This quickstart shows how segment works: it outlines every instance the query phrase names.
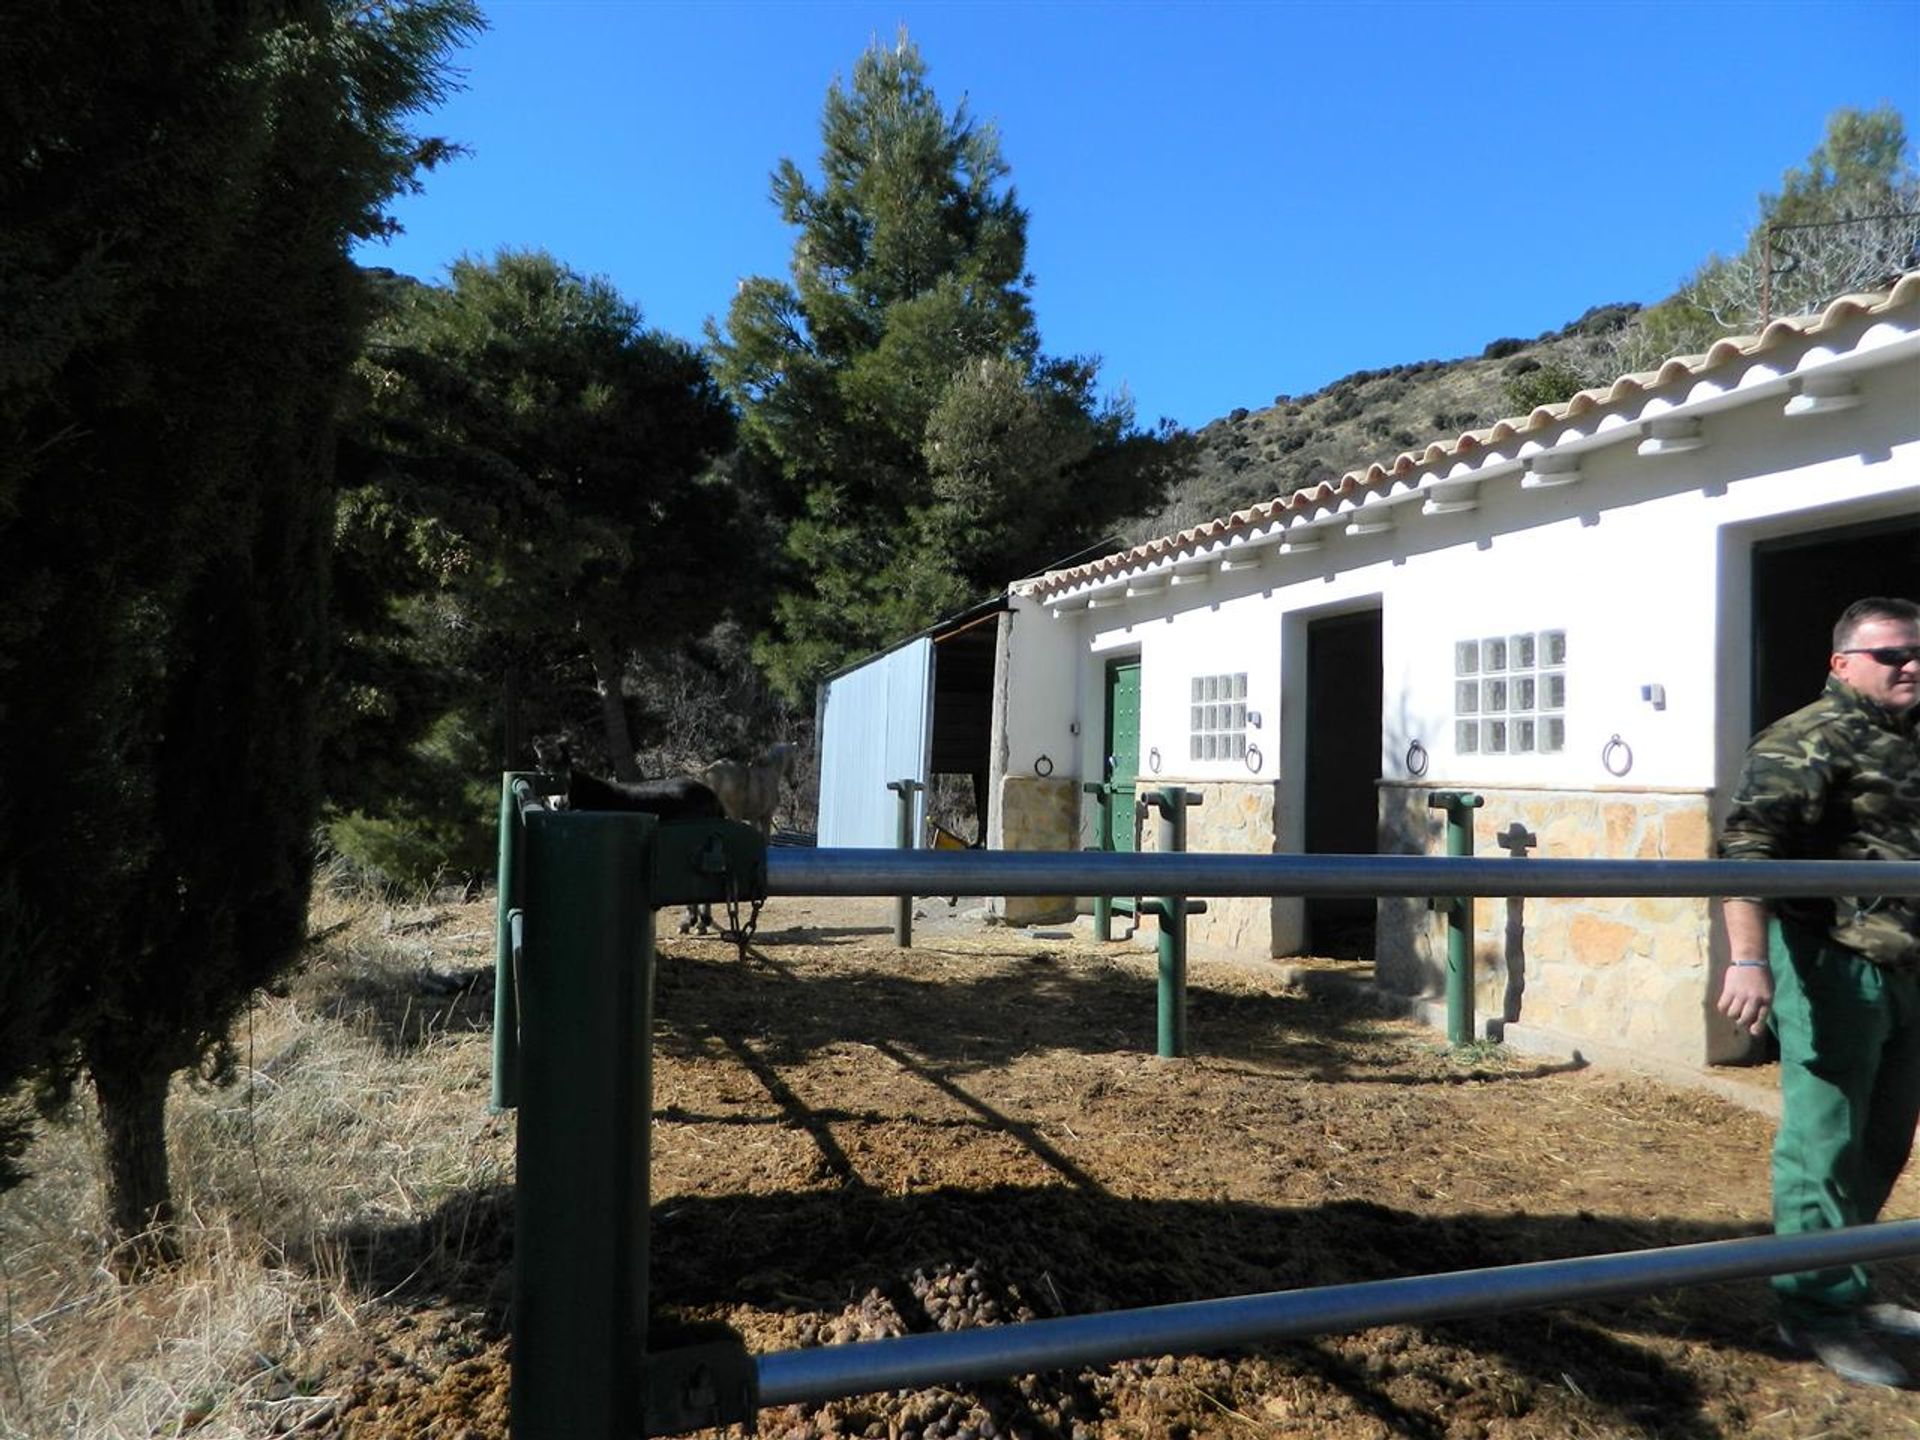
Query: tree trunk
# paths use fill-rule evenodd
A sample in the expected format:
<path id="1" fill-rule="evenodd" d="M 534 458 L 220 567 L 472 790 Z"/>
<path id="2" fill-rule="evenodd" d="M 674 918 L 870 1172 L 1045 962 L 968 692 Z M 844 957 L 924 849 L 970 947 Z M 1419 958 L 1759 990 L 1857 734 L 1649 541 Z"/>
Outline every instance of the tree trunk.
<path id="1" fill-rule="evenodd" d="M 171 1071 L 135 1057 L 89 1058 L 89 1067 L 98 1100 L 106 1163 L 108 1213 L 116 1244 L 111 1264 L 124 1279 L 179 1257 L 166 1148 L 165 1109 Z"/>
<path id="2" fill-rule="evenodd" d="M 640 779 L 627 719 L 621 685 L 622 668 L 619 657 L 610 639 L 603 631 L 592 629 L 587 635 L 601 706 L 607 748 L 618 779 L 629 782 Z"/>
<path id="3" fill-rule="evenodd" d="M 520 733 L 519 667 L 517 661 L 509 661 L 502 679 L 501 714 L 501 769 L 511 771 L 520 768 L 522 745 Z"/>

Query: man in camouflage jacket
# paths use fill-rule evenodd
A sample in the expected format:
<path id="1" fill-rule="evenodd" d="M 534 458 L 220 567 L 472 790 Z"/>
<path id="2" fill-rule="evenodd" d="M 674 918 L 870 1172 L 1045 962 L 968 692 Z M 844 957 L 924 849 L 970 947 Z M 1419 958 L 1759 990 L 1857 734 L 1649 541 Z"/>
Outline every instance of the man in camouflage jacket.
<path id="1" fill-rule="evenodd" d="M 1778 900 L 1729 899 L 1723 908 L 1731 954 L 1718 1008 L 1756 1035 L 1771 1024 L 1780 1047 L 1782 1118 L 1772 1158 L 1774 1224 L 1781 1235 L 1838 1228 L 1875 1220 L 1910 1154 L 1920 1116 L 1920 899 L 1852 895 L 1834 900 Z M 1828 680 L 1820 699 L 1771 725 L 1754 740 L 1722 831 L 1720 850 L 1728 858 L 1920 861 L 1920 607 L 1906 600 L 1873 597 L 1850 606 L 1836 626 Z M 1775 1276 L 1783 1339 L 1849 1380 L 1905 1386 L 1912 1377 L 1875 1339 L 1875 1332 L 1920 1339 L 1920 1311 L 1871 1299 L 1866 1268 L 1852 1266 Z"/>

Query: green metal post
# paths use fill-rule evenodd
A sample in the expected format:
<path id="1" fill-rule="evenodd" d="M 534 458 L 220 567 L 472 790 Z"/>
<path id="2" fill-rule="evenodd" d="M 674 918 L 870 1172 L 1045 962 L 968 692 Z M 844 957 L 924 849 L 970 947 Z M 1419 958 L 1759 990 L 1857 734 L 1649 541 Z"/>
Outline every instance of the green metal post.
<path id="1" fill-rule="evenodd" d="M 895 792 L 899 798 L 897 845 L 901 850 L 916 849 L 914 828 L 914 796 L 925 788 L 919 781 L 910 779 L 888 782 L 888 789 Z M 901 948 L 910 948 L 912 943 L 912 918 L 913 896 L 902 895 L 896 898 L 895 925 L 895 944 Z"/>
<path id="2" fill-rule="evenodd" d="M 1137 915 L 1154 917 L 1158 924 L 1157 948 L 1158 968 L 1157 1001 L 1157 1055 L 1161 1058 L 1184 1058 L 1187 1053 L 1186 999 L 1186 948 L 1185 919 L 1188 912 L 1205 909 L 1204 902 L 1186 902 L 1177 897 L 1142 897 L 1138 903 Z"/>
<path id="3" fill-rule="evenodd" d="M 1206 904 L 1177 895 L 1142 902 L 1142 909 L 1156 916 L 1159 926 L 1157 945 L 1158 956 L 1157 1053 L 1161 1058 L 1183 1058 L 1189 1054 L 1187 1031 L 1187 916 L 1207 911 Z M 1170 786 L 1150 793 L 1145 802 L 1160 811 L 1158 849 L 1163 853 L 1184 853 L 1186 848 L 1186 809 L 1202 799 L 1180 786 Z"/>
<path id="4" fill-rule="evenodd" d="M 511 1434 L 521 1440 L 631 1440 L 642 1433 L 647 1309 L 652 996 L 654 973 L 653 859 L 658 821 L 649 814 L 529 811 L 524 816 L 525 938 L 519 971 L 522 1035 L 516 1156 L 514 1351 L 511 1382 Z"/>
<path id="5" fill-rule="evenodd" d="M 530 776 L 519 771 L 503 774 L 499 819 L 496 922 L 496 965 L 492 1051 L 491 1111 L 496 1114 L 513 1107 L 517 1099 L 518 1021 L 514 956 L 514 919 L 520 904 L 521 796 L 530 790 Z"/>
<path id="6" fill-rule="evenodd" d="M 1447 983 L 1448 1037 L 1450 1045 L 1463 1046 L 1473 1042 L 1475 1027 L 1475 1003 L 1473 966 L 1474 902 L 1473 897 L 1449 897 L 1433 902 L 1446 911 L 1448 930 L 1448 960 Z M 1448 857 L 1470 857 L 1475 853 L 1471 811 L 1483 805 L 1483 796 L 1458 792 L 1435 792 L 1429 796 L 1429 808 L 1445 809 L 1447 818 L 1446 844 Z"/>
<path id="7" fill-rule="evenodd" d="M 1103 852 L 1111 850 L 1111 827 L 1106 814 L 1113 801 L 1113 786 L 1109 783 L 1092 782 L 1082 784 L 1083 791 L 1094 796 L 1100 812 L 1097 830 L 1101 843 L 1097 848 Z M 1095 939 L 1103 943 L 1112 941 L 1112 896 L 1102 894 L 1093 897 L 1093 927 Z"/>
<path id="8" fill-rule="evenodd" d="M 1158 940 L 1158 1055 L 1163 1058 L 1185 1057 L 1188 1052 L 1187 1036 L 1186 973 L 1186 897 L 1164 897 L 1159 903 L 1164 909 L 1160 916 Z M 1160 809 L 1158 849 L 1164 853 L 1183 853 L 1185 849 L 1185 787 L 1170 786 L 1155 793 L 1154 802 Z"/>

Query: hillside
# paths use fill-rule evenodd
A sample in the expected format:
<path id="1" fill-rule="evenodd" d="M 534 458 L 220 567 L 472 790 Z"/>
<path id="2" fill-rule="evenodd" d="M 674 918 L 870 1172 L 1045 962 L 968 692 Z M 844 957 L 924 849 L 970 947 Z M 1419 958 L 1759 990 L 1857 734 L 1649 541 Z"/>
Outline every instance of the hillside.
<path id="1" fill-rule="evenodd" d="M 1173 532 L 1294 491 L 1531 408 L 1537 402 L 1564 399 L 1576 386 L 1609 379 L 1622 368 L 1614 359 L 1620 332 L 1640 308 L 1631 303 L 1596 306 L 1568 325 L 1529 340 L 1509 337 L 1492 340 L 1480 355 L 1451 360 L 1427 360 L 1352 373 L 1307 396 L 1276 395 L 1273 405 L 1257 410 L 1239 408 L 1196 431 L 1199 446 L 1193 473 L 1164 506 L 1129 527 L 1125 539 L 1136 542 Z M 1529 385 L 1545 391 L 1528 396 L 1517 393 Z M 1578 377 L 1555 389 L 1555 377 Z"/>

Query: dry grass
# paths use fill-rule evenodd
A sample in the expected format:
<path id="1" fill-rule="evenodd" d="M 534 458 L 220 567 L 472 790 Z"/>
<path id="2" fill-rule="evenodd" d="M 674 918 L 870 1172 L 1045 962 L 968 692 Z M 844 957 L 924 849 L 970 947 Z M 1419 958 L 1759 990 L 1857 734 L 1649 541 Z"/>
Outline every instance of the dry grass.
<path id="1" fill-rule="evenodd" d="M 53 1437 L 249 1436 L 320 1431 L 333 1412 L 315 1360 L 335 1331 L 357 1327 L 408 1274 L 393 1274 L 395 1251 L 458 1261 L 461 1208 L 510 1179 L 511 1130 L 487 1116 L 490 998 L 482 986 L 459 985 L 482 974 L 492 949 L 490 904 L 390 906 L 369 895 L 323 896 L 312 919 L 319 942 L 283 995 L 260 994 L 239 1037 L 241 1064 L 233 1083 L 219 1088 L 179 1078 L 170 1101 L 170 1157 L 186 1255 L 180 1266 L 133 1287 L 120 1287 L 102 1267 L 104 1224 L 94 1118 L 86 1103 L 41 1134 L 24 1160 L 32 1178 L 0 1198 L 0 1436 L 7 1440 Z"/>

